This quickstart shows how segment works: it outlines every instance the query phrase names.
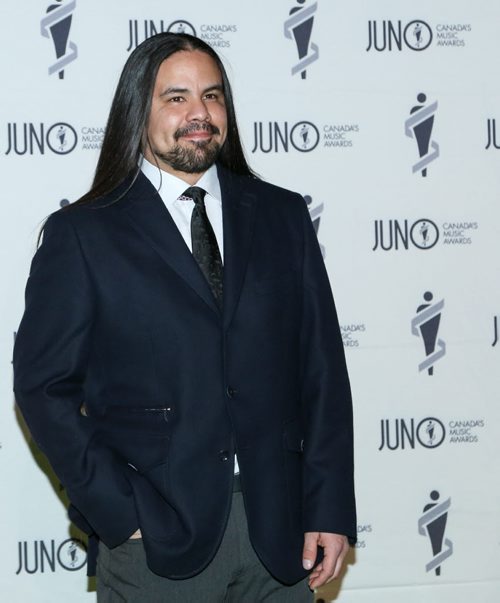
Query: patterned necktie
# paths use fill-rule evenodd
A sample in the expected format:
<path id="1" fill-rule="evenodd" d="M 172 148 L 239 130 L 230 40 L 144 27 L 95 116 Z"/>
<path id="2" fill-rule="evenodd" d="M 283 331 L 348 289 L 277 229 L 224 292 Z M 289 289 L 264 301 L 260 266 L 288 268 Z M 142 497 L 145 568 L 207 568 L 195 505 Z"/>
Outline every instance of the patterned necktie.
<path id="1" fill-rule="evenodd" d="M 184 192 L 184 196 L 191 198 L 196 203 L 192 213 L 191 222 L 192 253 L 207 281 L 214 296 L 218 306 L 222 308 L 223 278 L 223 265 L 215 234 L 207 215 L 204 200 L 206 191 L 199 187 L 194 186 L 189 188 Z"/>

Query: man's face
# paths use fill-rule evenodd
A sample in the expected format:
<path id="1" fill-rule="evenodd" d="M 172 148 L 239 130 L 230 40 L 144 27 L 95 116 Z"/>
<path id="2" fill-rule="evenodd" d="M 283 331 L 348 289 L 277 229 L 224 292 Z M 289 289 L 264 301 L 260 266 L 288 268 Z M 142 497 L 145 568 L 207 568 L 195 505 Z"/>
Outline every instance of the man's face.
<path id="1" fill-rule="evenodd" d="M 179 51 L 172 55 L 160 65 L 155 83 L 147 129 L 147 140 L 144 146 L 144 156 L 153 164 L 158 163 L 160 168 L 181 178 L 190 184 L 194 184 L 199 178 L 216 160 L 227 134 L 227 118 L 220 71 L 213 59 L 202 51 Z"/>

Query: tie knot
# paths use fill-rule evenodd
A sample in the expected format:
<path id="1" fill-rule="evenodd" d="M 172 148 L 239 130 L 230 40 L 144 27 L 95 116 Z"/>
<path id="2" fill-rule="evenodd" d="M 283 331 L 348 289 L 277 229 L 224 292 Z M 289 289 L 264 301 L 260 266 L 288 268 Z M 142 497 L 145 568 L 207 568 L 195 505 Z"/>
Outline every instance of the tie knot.
<path id="1" fill-rule="evenodd" d="M 192 199 L 196 205 L 204 205 L 204 199 L 206 192 L 202 187 L 192 186 L 185 190 L 183 194 L 185 196 Z"/>

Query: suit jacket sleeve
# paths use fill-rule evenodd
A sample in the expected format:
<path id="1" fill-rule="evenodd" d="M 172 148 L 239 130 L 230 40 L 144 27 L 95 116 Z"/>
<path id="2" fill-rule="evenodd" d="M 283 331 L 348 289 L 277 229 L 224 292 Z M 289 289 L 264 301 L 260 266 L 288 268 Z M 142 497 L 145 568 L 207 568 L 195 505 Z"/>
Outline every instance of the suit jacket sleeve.
<path id="1" fill-rule="evenodd" d="M 66 489 L 71 501 L 99 537 L 109 546 L 114 546 L 125 540 L 138 526 L 131 487 L 127 477 L 128 466 L 98 441 L 92 427 L 92 421 L 81 413 L 81 406 L 85 399 L 84 389 L 87 358 L 92 339 L 92 324 L 95 311 L 91 279 L 74 229 L 66 212 L 57 212 L 48 219 L 44 229 L 43 241 L 33 260 L 26 290 L 26 308 L 16 339 L 14 353 L 14 387 L 17 403 L 30 429 L 33 439 L 48 458 L 56 474 Z"/>
<path id="2" fill-rule="evenodd" d="M 303 201 L 304 244 L 303 285 L 303 304 L 301 334 L 301 362 L 302 406 L 304 410 L 306 430 L 304 449 L 304 531 L 321 531 L 345 534 L 352 543 L 356 538 L 356 521 L 353 470 L 353 423 L 351 393 L 344 353 L 344 349 L 333 298 L 325 266 L 315 232 L 306 207 Z"/>

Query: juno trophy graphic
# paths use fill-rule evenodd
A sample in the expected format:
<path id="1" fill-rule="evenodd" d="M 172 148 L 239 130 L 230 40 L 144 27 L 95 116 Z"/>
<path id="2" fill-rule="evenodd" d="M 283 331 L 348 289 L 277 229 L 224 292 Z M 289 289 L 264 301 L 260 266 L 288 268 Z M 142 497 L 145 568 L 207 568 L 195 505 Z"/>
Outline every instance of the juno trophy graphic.
<path id="1" fill-rule="evenodd" d="M 427 370 L 429 375 L 433 375 L 433 368 L 435 363 L 445 355 L 446 351 L 446 344 L 442 339 L 438 338 L 438 334 L 441 318 L 441 313 L 444 306 L 444 300 L 432 304 L 433 294 L 428 291 L 423 296 L 426 303 L 419 305 L 415 316 L 411 322 L 412 335 L 419 336 L 423 339 L 426 357 L 418 366 L 420 372 Z"/>
<path id="2" fill-rule="evenodd" d="M 427 166 L 433 161 L 439 157 L 439 144 L 432 139 L 432 132 L 434 124 L 434 119 L 438 104 L 437 100 L 430 104 L 426 105 L 427 98 L 424 93 L 419 93 L 417 97 L 418 104 L 412 107 L 410 111 L 410 116 L 405 122 L 405 134 L 410 138 L 415 138 L 417 143 L 418 151 L 420 159 L 412 167 L 413 174 L 420 171 L 423 177 L 427 177 Z"/>
<path id="3" fill-rule="evenodd" d="M 453 544 L 451 540 L 445 537 L 445 531 L 448 517 L 448 513 L 451 503 L 451 498 L 438 503 L 440 495 L 438 491 L 434 490 L 430 494 L 431 501 L 424 506 L 423 513 L 418 522 L 418 530 L 420 535 L 428 537 L 430 541 L 433 555 L 432 560 L 427 563 L 425 567 L 427 572 L 434 570 L 436 576 L 441 576 L 441 564 L 453 554 Z"/>
<path id="4" fill-rule="evenodd" d="M 317 45 L 311 41 L 312 29 L 314 20 L 314 16 L 317 10 L 317 1 L 307 6 L 296 6 L 291 9 L 289 13 L 289 17 L 284 24 L 284 32 L 286 39 L 294 39 L 297 49 L 299 62 L 293 66 L 291 71 L 292 75 L 300 72 L 302 79 L 306 79 L 306 68 L 319 58 L 319 49 Z M 298 5 L 303 5 L 306 0 L 297 0 Z"/>
<path id="5" fill-rule="evenodd" d="M 43 37 L 51 38 L 54 46 L 56 58 L 56 62 L 49 66 L 48 71 L 50 75 L 57 72 L 60 80 L 64 78 L 64 70 L 66 66 L 77 58 L 77 47 L 75 43 L 69 40 L 69 36 L 72 20 L 72 14 L 76 6 L 76 0 L 71 0 L 63 5 L 62 0 L 57 0 L 58 4 L 52 4 L 47 7 L 46 16 L 41 19 L 41 33 Z"/>

